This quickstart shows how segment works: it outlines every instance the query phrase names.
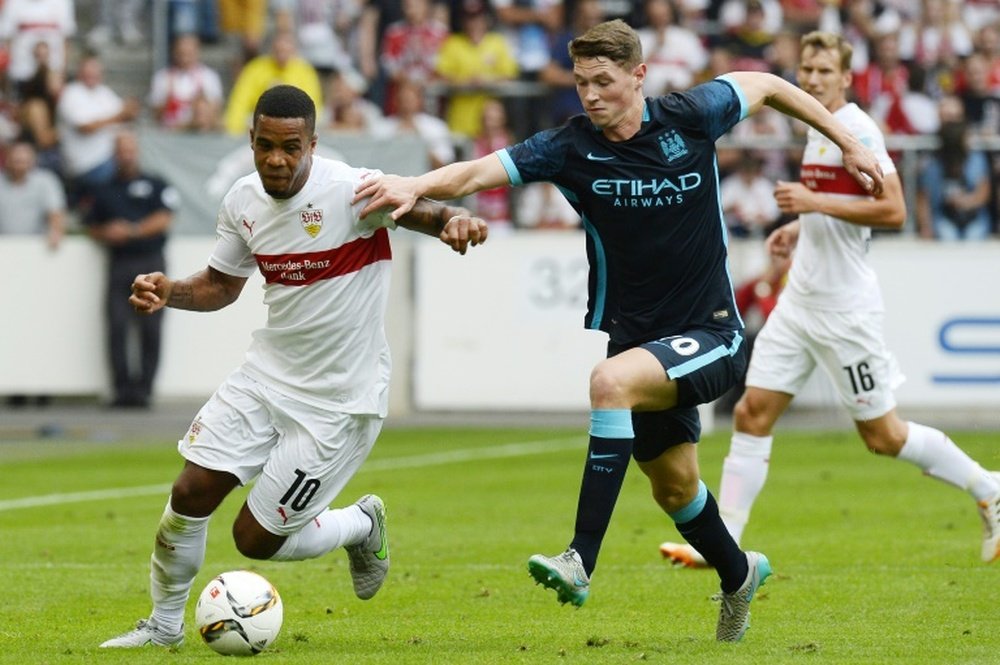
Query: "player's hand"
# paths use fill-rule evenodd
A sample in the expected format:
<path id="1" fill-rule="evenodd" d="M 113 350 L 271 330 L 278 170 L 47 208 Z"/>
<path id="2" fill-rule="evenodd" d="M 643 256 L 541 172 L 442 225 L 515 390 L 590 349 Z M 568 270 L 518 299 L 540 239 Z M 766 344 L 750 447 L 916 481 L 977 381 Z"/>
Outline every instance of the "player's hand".
<path id="1" fill-rule="evenodd" d="M 775 185 L 774 196 L 780 210 L 786 214 L 798 214 L 817 211 L 817 204 L 814 192 L 801 183 L 797 182 L 789 182 L 778 180 Z"/>
<path id="2" fill-rule="evenodd" d="M 843 152 L 843 165 L 850 175 L 871 195 L 877 197 L 881 195 L 884 185 L 884 178 L 881 167 L 872 151 L 858 141 L 852 141 Z"/>
<path id="3" fill-rule="evenodd" d="M 138 313 L 151 314 L 165 307 L 171 293 L 173 282 L 161 272 L 153 272 L 153 273 L 137 275 L 131 287 L 132 293 L 129 298 L 129 302 Z"/>
<path id="4" fill-rule="evenodd" d="M 389 207 L 393 208 L 390 217 L 394 222 L 413 208 L 419 196 L 416 192 L 416 178 L 390 175 L 368 177 L 356 189 L 352 205 L 367 197 L 371 197 L 360 213 L 361 219 L 380 208 Z"/>
<path id="5" fill-rule="evenodd" d="M 439 235 L 440 240 L 451 247 L 455 251 L 463 255 L 466 253 L 468 246 L 476 246 L 484 243 L 488 235 L 488 224 L 482 219 L 477 217 L 462 215 L 457 215 L 450 218 Z"/>
<path id="6" fill-rule="evenodd" d="M 797 218 L 795 221 L 786 224 L 774 230 L 767 238 L 765 242 L 765 247 L 771 257 L 781 260 L 785 260 L 790 258 L 798 241 L 800 226 L 800 222 Z"/>

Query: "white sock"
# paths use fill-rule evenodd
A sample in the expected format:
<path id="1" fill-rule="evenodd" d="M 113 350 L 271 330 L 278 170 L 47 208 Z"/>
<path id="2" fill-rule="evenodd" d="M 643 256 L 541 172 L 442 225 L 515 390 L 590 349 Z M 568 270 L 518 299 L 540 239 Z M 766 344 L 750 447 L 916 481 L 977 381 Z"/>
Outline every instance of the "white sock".
<path id="1" fill-rule="evenodd" d="M 994 476 L 985 470 L 964 452 L 945 434 L 939 430 L 912 422 L 908 422 L 908 436 L 897 457 L 921 468 L 925 474 L 941 480 L 967 492 L 979 501 L 992 497 L 1000 490 L 1000 485 Z"/>
<path id="2" fill-rule="evenodd" d="M 373 526 L 371 519 L 356 504 L 343 509 L 327 509 L 302 529 L 288 537 L 281 547 L 270 559 L 280 561 L 288 561 L 301 560 L 319 557 L 339 547 L 359 544 L 369 535 Z"/>
<path id="3" fill-rule="evenodd" d="M 773 436 L 760 437 L 740 432 L 734 432 L 731 439 L 731 446 L 728 454 L 724 461 L 719 494 L 719 511 L 723 521 L 735 541 L 739 544 L 753 505 L 764 485 L 768 472 Z"/>
<path id="4" fill-rule="evenodd" d="M 158 525 L 153 553 L 151 557 L 151 594 L 153 602 L 152 622 L 166 633 L 177 633 L 183 624 L 185 608 L 194 579 L 201 567 L 205 555 L 209 517 L 193 518 L 174 513 L 169 501 Z"/>

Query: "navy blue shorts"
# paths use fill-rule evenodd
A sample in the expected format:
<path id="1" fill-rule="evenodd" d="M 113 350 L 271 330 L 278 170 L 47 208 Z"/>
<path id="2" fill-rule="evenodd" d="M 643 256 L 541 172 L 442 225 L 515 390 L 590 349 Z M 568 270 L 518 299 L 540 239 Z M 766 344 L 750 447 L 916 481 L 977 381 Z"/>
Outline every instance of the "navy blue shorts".
<path id="1" fill-rule="evenodd" d="M 680 335 L 675 335 L 632 346 L 608 344 L 608 358 L 637 346 L 647 350 L 657 358 L 669 378 L 677 381 L 678 401 L 674 408 L 655 412 L 632 412 L 634 435 L 633 457 L 638 461 L 649 461 L 656 458 L 668 448 L 681 443 L 699 441 L 701 429 L 697 406 L 717 399 L 738 383 L 745 373 L 748 360 L 745 340 L 742 330 L 693 329 Z"/>

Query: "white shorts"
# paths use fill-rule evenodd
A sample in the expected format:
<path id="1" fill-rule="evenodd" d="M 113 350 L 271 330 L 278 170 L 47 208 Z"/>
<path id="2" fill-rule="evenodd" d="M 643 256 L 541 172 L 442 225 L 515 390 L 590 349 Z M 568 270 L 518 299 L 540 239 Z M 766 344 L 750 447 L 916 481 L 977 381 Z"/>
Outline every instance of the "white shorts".
<path id="1" fill-rule="evenodd" d="M 894 357 L 885 345 L 882 329 L 882 314 L 878 312 L 838 312 L 807 309 L 781 299 L 768 318 L 754 342 L 745 385 L 795 395 L 799 392 L 817 365 L 821 366 L 832 380 L 841 402 L 855 421 L 873 419 L 884 415 L 896 406 L 893 391 L 905 380 Z"/>
<path id="2" fill-rule="evenodd" d="M 250 511 L 265 530 L 278 535 L 288 535 L 296 532 L 330 505 L 368 456 L 384 422 L 379 416 L 350 414 L 321 409 L 274 391 L 238 370 L 229 376 L 198 413 L 187 433 L 178 443 L 178 450 L 185 459 L 208 469 L 232 473 L 243 485 L 260 476 L 246 498 Z"/>

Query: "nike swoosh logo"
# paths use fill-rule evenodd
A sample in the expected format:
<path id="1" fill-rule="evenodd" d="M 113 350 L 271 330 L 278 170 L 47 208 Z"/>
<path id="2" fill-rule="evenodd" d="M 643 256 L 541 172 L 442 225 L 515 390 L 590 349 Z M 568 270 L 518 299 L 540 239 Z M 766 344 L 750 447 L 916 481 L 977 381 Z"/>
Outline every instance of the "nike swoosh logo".
<path id="1" fill-rule="evenodd" d="M 591 460 L 614 459 L 618 457 L 618 454 L 600 454 L 590 453 L 589 457 Z"/>
<path id="2" fill-rule="evenodd" d="M 378 560 L 385 560 L 388 555 L 388 545 L 385 531 L 384 516 L 384 511 L 376 511 L 376 515 L 380 537 L 380 549 L 373 554 Z"/>
<path id="3" fill-rule="evenodd" d="M 588 152 L 587 159 L 595 161 L 606 161 L 615 159 L 615 156 L 599 156 L 592 153 Z"/>

